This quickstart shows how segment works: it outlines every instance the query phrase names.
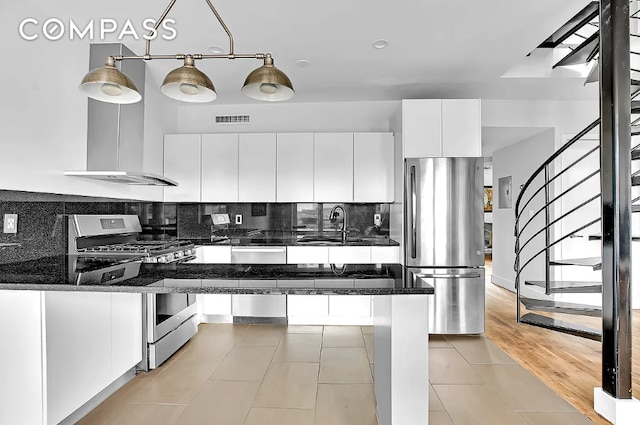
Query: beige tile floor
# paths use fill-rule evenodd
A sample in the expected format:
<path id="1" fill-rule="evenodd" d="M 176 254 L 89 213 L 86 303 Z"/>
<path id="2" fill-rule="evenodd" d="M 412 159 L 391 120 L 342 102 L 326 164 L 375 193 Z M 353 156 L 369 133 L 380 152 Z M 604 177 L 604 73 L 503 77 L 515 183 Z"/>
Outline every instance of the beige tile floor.
<path id="1" fill-rule="evenodd" d="M 373 359 L 372 328 L 352 326 L 308 326 L 220 325 L 202 324 L 197 335 L 161 367 L 150 373 L 141 373 L 80 421 L 83 425 L 376 425 L 372 367 Z M 430 425 L 587 425 L 592 423 L 485 337 L 452 337 L 432 336 L 430 340 L 430 381 L 432 385 L 429 398 Z"/>

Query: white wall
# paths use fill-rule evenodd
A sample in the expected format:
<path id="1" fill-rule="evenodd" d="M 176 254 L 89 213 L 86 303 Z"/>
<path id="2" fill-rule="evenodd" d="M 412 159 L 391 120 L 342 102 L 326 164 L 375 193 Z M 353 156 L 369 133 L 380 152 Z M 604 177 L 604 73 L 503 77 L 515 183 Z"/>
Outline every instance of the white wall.
<path id="1" fill-rule="evenodd" d="M 89 65 L 89 41 L 63 39 L 56 41 L 50 41 L 41 36 L 36 41 L 26 41 L 19 37 L 18 25 L 25 17 L 56 17 L 55 9 L 46 4 L 35 5 L 31 2 L 0 3 L 0 5 L 0 35 L 3 41 L 3 52 L 7 61 L 0 72 L 0 127 L 3 131 L 0 135 L 0 189 L 4 189 L 157 200 L 162 200 L 162 189 L 155 187 L 139 187 L 115 184 L 62 176 L 64 170 L 86 170 L 87 99 L 77 88 Z M 160 171 L 163 163 L 158 161 L 163 139 L 157 135 L 175 124 L 175 119 L 167 120 L 166 115 L 158 113 L 158 108 L 167 108 L 163 103 L 148 98 L 146 106 L 150 113 L 145 122 L 148 132 L 145 136 L 145 155 L 151 152 L 144 162 L 149 171 Z"/>
<path id="2" fill-rule="evenodd" d="M 390 130 L 390 119 L 400 106 L 400 101 L 386 101 L 384 102 L 333 102 L 311 103 L 257 103 L 238 105 L 211 105 L 179 106 L 178 111 L 177 133 L 226 133 L 251 132 L 385 132 Z M 214 124 L 214 115 L 250 115 L 251 124 Z"/>
<path id="3" fill-rule="evenodd" d="M 493 225 L 492 282 L 513 291 L 515 275 L 513 267 L 515 258 L 514 247 L 515 203 L 520 191 L 520 185 L 523 185 L 532 174 L 555 150 L 555 132 L 551 129 L 525 140 L 494 152 L 493 157 L 493 180 L 494 194 Z M 499 208 L 498 179 L 508 176 L 512 176 L 512 208 Z M 531 278 L 539 279 L 544 277 L 544 258 L 541 256 L 526 268 L 522 279 Z M 532 253 L 543 247 L 543 240 L 539 239 L 532 243 Z M 541 205 L 535 203 L 526 209 L 537 210 Z M 542 219 L 542 214 L 537 217 Z"/>

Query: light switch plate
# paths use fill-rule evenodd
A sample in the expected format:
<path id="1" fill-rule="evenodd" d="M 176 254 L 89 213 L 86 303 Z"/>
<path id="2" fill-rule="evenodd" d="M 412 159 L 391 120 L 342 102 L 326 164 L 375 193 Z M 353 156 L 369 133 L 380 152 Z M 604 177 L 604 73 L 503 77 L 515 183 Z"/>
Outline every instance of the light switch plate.
<path id="1" fill-rule="evenodd" d="M 242 224 L 243 220 L 243 218 L 241 214 L 237 214 L 236 216 L 235 214 L 235 224 Z"/>
<path id="2" fill-rule="evenodd" d="M 4 214 L 3 231 L 5 233 L 17 233 L 18 223 L 18 215 L 16 214 Z"/>
<path id="3" fill-rule="evenodd" d="M 377 226 L 381 226 L 381 214 L 377 213 L 375 214 L 374 215 L 374 225 Z"/>

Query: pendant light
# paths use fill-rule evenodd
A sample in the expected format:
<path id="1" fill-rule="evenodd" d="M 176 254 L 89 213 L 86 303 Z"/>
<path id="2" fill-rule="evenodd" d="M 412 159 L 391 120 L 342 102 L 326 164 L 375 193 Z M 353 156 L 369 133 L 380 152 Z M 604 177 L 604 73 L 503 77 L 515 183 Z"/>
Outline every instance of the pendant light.
<path id="1" fill-rule="evenodd" d="M 290 80 L 284 73 L 274 66 L 272 58 L 268 53 L 264 59 L 264 65 L 256 69 L 249 74 L 245 81 L 242 91 L 248 97 L 259 100 L 272 101 L 277 101 L 288 100 L 295 94 Z"/>
<path id="2" fill-rule="evenodd" d="M 176 100 L 195 103 L 204 103 L 214 101 L 217 97 L 214 86 L 210 79 L 202 72 L 195 67 L 193 57 L 188 54 L 184 60 L 184 65 L 170 72 L 165 78 L 161 87 L 161 92 L 167 96 Z"/>
<path id="3" fill-rule="evenodd" d="M 229 52 L 225 54 L 194 54 L 150 55 L 150 44 L 153 34 L 160 26 L 177 0 L 171 1 L 146 38 L 146 50 L 143 56 L 109 56 L 104 67 L 92 70 L 83 79 L 79 89 L 88 96 L 99 101 L 114 103 L 134 103 L 142 99 L 133 81 L 115 66 L 116 61 L 133 60 L 173 59 L 184 61 L 184 65 L 171 71 L 165 78 L 160 91 L 167 96 L 176 100 L 193 103 L 213 102 L 217 97 L 213 83 L 206 75 L 195 67 L 195 60 L 212 59 L 256 59 L 265 61 L 263 65 L 250 73 L 246 79 L 241 91 L 250 98 L 267 101 L 280 101 L 290 99 L 294 94 L 292 83 L 284 73 L 275 67 L 271 53 L 239 54 L 234 53 L 234 45 L 231 33 L 210 0 L 205 1 L 227 34 L 229 41 Z"/>
<path id="4" fill-rule="evenodd" d="M 134 82 L 117 68 L 113 57 L 108 57 L 105 66 L 91 70 L 83 79 L 79 89 L 89 97 L 97 100 L 112 103 L 125 104 L 129 104 L 137 102 L 141 100 L 141 96 Z"/>

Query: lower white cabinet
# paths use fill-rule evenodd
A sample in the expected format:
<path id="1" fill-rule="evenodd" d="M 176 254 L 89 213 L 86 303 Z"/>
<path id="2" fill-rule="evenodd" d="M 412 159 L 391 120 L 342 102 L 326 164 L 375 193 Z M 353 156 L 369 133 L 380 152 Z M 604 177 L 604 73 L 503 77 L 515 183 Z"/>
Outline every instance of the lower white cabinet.
<path id="1" fill-rule="evenodd" d="M 391 264 L 400 262 L 399 246 L 371 246 L 371 264 L 377 264 L 386 263 Z"/>
<path id="2" fill-rule="evenodd" d="M 232 313 L 231 294 L 197 294 L 197 300 L 200 313 L 206 316 L 208 315 L 221 316 L 219 315 L 230 316 Z"/>
<path id="3" fill-rule="evenodd" d="M 329 299 L 327 295 L 287 295 L 287 314 L 290 319 L 313 317 L 324 318 L 328 316 L 329 312 Z"/>
<path id="4" fill-rule="evenodd" d="M 329 263 L 334 264 L 367 264 L 371 262 L 371 246 L 331 246 L 329 249 Z"/>
<path id="5" fill-rule="evenodd" d="M 291 246 L 287 248 L 287 264 L 310 264 L 315 263 L 324 264 L 329 262 L 329 247 L 323 246 Z"/>
<path id="6" fill-rule="evenodd" d="M 227 246 L 202 246 L 196 247 L 196 258 L 189 263 L 194 263 L 227 264 L 231 263 L 231 246 L 225 245 Z"/>
<path id="7" fill-rule="evenodd" d="M 371 318 L 371 296 L 351 295 L 329 295 L 329 316 L 351 318 Z"/>
<path id="8" fill-rule="evenodd" d="M 4 344 L 12 349 L 0 354 L 0 374 L 2 378 L 0 385 L 0 423 L 41 424 L 58 424 L 141 361 L 142 353 L 142 294 L 126 294 L 71 292 L 2 291 L 0 299 L 0 336 Z M 4 320 L 7 313 L 12 313 L 13 307 L 21 310 L 10 320 Z M 19 354 L 14 357 L 11 352 Z"/>

